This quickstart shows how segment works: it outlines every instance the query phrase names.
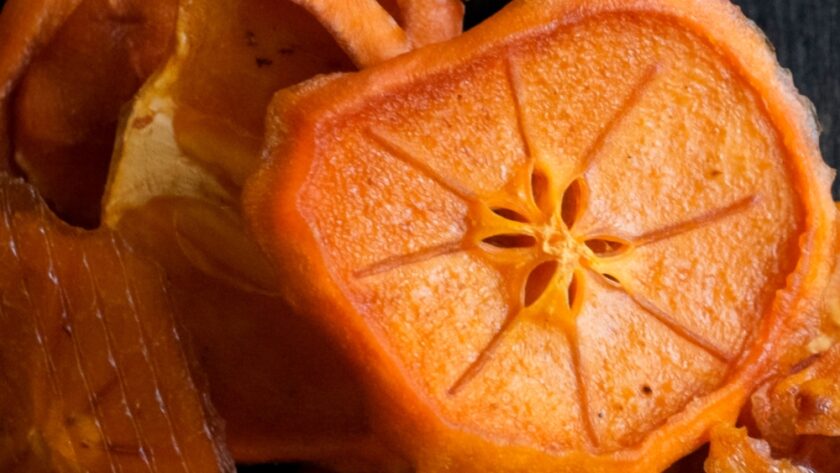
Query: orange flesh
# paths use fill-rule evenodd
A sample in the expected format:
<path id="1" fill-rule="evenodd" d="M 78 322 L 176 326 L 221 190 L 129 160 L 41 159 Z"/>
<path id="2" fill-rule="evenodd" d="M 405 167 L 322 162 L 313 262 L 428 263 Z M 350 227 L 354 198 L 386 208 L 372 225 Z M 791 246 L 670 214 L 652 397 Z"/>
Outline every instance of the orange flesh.
<path id="1" fill-rule="evenodd" d="M 837 374 L 840 370 L 840 344 L 835 344 L 828 351 L 804 361 L 807 366 L 784 378 L 775 380 L 760 387 L 752 396 L 752 415 L 761 434 L 779 452 L 790 454 L 799 448 L 799 436 L 840 437 L 840 387 L 837 383 Z"/>
<path id="2" fill-rule="evenodd" d="M 694 7 L 680 0 L 643 3 L 639 12 L 589 14 L 587 10 L 611 9 L 604 1 L 582 7 L 572 0 L 547 5 L 570 24 L 554 27 L 546 20 L 529 31 L 516 31 L 531 18 L 549 17 L 527 2 L 514 2 L 506 16 L 439 49 L 417 53 L 364 74 L 295 93 L 278 94 L 275 105 L 273 162 L 257 176 L 246 198 L 256 230 L 286 276 L 303 280 L 288 291 L 336 331 L 353 340 L 351 353 L 364 365 L 381 365 L 372 383 L 384 390 L 384 410 L 411 418 L 394 429 L 444 430 L 446 437 L 421 460 L 443 466 L 448 448 L 464 468 L 480 470 L 479 450 L 492 458 L 507 450 L 511 462 L 529 458 L 511 444 L 585 465 L 585 458 L 613 458 L 633 464 L 626 449 L 662 448 L 634 464 L 641 471 L 664 466 L 699 445 L 704 425 L 739 408 L 743 398 L 732 387 L 753 382 L 738 363 L 774 353 L 765 335 L 776 319 L 777 291 L 788 291 L 793 302 L 824 288 L 827 268 L 804 263 L 799 244 L 821 234 L 819 254 L 827 255 L 833 215 L 825 178 L 812 141 L 795 151 L 786 148 L 779 127 L 738 67 L 684 23 L 645 10 L 672 10 L 687 18 Z M 819 193 L 818 201 L 799 192 L 803 166 Z M 423 458 L 422 440 L 402 446 Z M 749 33 L 743 19 L 719 15 Z M 667 442 L 656 432 L 665 425 L 674 434 Z M 797 102 L 791 114 L 808 123 Z M 806 205 L 815 227 L 806 228 Z M 644 442 L 660 437 L 661 448 Z M 703 7 L 702 16 L 723 5 Z M 779 86 L 771 92 L 790 98 Z"/>
<path id="3" fill-rule="evenodd" d="M 258 246 L 246 235 L 237 204 L 241 186 L 259 163 L 259 147 L 263 138 L 265 110 L 274 91 L 319 74 L 354 69 L 353 63 L 315 18 L 291 1 L 188 0 L 181 2 L 177 35 L 182 39 L 164 70 L 143 88 L 122 133 L 123 138 L 157 126 L 155 112 L 138 113 L 143 101 L 173 101 L 172 119 L 179 157 L 149 151 L 148 160 L 138 159 L 118 147 L 105 200 L 105 223 L 161 262 L 171 278 L 183 321 L 195 344 L 209 380 L 213 402 L 227 423 L 228 442 L 236 460 L 246 462 L 309 460 L 339 464 L 347 469 L 372 464 L 383 470 L 391 455 L 371 439 L 361 388 L 345 362 L 332 347 L 332 340 L 313 323 L 298 316 L 274 290 L 271 269 Z M 180 159 L 199 169 L 199 178 L 176 179 L 170 189 L 156 182 L 155 167 L 162 161 Z M 147 188 L 163 189 L 162 195 L 149 199 Z M 386 11 L 400 13 L 393 2 L 382 1 Z M 450 24 L 426 26 L 452 30 Z M 220 193 L 204 192 L 210 187 L 222 189 Z M 137 144 L 141 149 L 152 139 Z M 153 97 L 160 91 L 163 99 Z"/>
<path id="4" fill-rule="evenodd" d="M 230 274 L 239 284 L 210 276 L 190 258 L 190 241 L 203 232 L 215 233 L 212 220 L 204 219 L 202 205 L 188 199 L 160 198 L 126 214 L 120 224 L 120 234 L 127 235 L 136 247 L 155 255 L 156 260 L 165 268 L 172 283 L 171 291 L 177 312 L 188 330 L 203 372 L 207 378 L 214 407 L 226 421 L 227 444 L 238 461 L 247 462 L 279 461 L 309 461 L 383 466 L 382 462 L 389 454 L 371 439 L 367 408 L 362 392 L 347 363 L 332 347 L 332 341 L 310 320 L 298 316 L 275 295 L 259 291 L 256 285 L 247 288 L 248 280 L 235 273 Z M 236 246 L 239 258 L 248 258 L 253 249 Z M 228 246 L 231 240 L 221 239 Z"/>
<path id="5" fill-rule="evenodd" d="M 33 53 L 39 50 L 51 37 L 78 5 L 81 0 L 21 0 L 6 2 L 0 13 L 0 137 L 0 171 L 7 172 L 11 169 L 11 162 L 12 145 L 10 137 L 11 129 L 10 104 L 11 96 Z"/>
<path id="6" fill-rule="evenodd" d="M 0 187 L 0 284 L 4 288 L 0 311 L 0 328 L 7 338 L 0 350 L 0 468 L 4 471 L 234 471 L 204 392 L 190 378 L 189 364 L 176 331 L 171 300 L 159 269 L 133 252 L 121 239 L 106 230 L 88 234 L 68 227 L 51 215 L 30 185 L 4 180 Z"/>
<path id="7" fill-rule="evenodd" d="M 179 146 L 190 156 L 238 188 L 255 167 L 264 130 L 265 109 L 274 92 L 321 73 L 351 70 L 354 66 L 324 28 L 311 15 L 291 1 L 258 0 L 246 2 L 188 2 L 182 8 L 190 12 L 185 33 L 201 41 L 192 41 L 175 88 L 176 111 L 174 121 Z"/>
<path id="8" fill-rule="evenodd" d="M 709 456 L 704 465 L 706 473 L 745 473 L 762 472 L 789 473 L 806 473 L 810 470 L 796 466 L 789 460 L 773 460 L 769 446 L 765 443 L 748 437 L 745 429 L 738 429 L 727 426 L 718 426 L 712 430 Z"/>
<path id="9" fill-rule="evenodd" d="M 63 218 L 73 223 L 91 227 L 98 223 L 101 198 L 112 150 L 120 110 L 171 50 L 177 2 L 166 0 L 84 0 L 62 26 L 50 43 L 44 46 L 29 66 L 17 90 L 14 106 L 14 136 L 15 160 L 26 176 Z"/>
<path id="10" fill-rule="evenodd" d="M 332 157 L 318 165 L 303 190 L 300 205 L 310 224 L 325 238 L 330 257 L 367 318 L 382 335 L 389 334 L 394 352 L 407 354 L 428 346 L 406 371 L 451 419 L 482 434 L 559 450 L 590 446 L 608 451 L 631 445 L 691 400 L 720 386 L 729 367 L 796 260 L 796 203 L 774 134 L 755 101 L 699 41 L 661 22 L 628 17 L 612 17 L 584 23 L 537 40 L 499 60 L 488 57 L 463 73 L 428 82 L 333 127 L 319 144 L 319 155 Z M 524 294 L 530 278 L 547 277 L 533 272 L 544 261 L 557 265 L 541 294 Z M 562 219 L 562 195 L 575 192 L 575 183 L 583 187 L 575 215 Z M 594 251 L 585 243 L 598 240 L 626 241 L 618 251 Z M 452 134 L 448 117 L 457 117 L 481 132 Z M 527 244 L 487 240 L 504 234 L 532 237 Z M 507 208 L 523 216 L 522 223 L 491 210 Z M 702 103 L 690 115 L 681 110 L 688 103 Z M 530 185 L 538 179 L 546 180 L 543 192 Z M 590 55 L 601 58 L 595 66 L 584 60 Z M 721 140 L 721 130 L 739 130 Z M 317 189 L 336 189 L 329 196 Z"/>

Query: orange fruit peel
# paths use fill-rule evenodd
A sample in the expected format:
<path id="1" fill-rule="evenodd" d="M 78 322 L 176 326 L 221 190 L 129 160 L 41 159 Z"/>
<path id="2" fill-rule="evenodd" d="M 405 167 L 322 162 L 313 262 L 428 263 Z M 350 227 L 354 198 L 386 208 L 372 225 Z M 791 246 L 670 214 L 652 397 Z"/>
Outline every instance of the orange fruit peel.
<path id="1" fill-rule="evenodd" d="M 832 175 L 819 154 L 812 112 L 777 63 L 760 33 L 734 6 L 722 1 L 667 0 L 609 1 L 556 0 L 545 2 L 514 1 L 496 16 L 452 41 L 405 54 L 377 67 L 279 92 L 270 109 L 265 165 L 245 189 L 247 219 L 282 277 L 284 294 L 337 337 L 375 395 L 374 430 L 423 470 L 500 471 L 661 470 L 703 443 L 716 422 L 733 422 L 747 397 L 784 352 L 802 341 L 790 328 L 814 318 L 827 281 L 833 248 L 835 212 L 829 189 Z"/>

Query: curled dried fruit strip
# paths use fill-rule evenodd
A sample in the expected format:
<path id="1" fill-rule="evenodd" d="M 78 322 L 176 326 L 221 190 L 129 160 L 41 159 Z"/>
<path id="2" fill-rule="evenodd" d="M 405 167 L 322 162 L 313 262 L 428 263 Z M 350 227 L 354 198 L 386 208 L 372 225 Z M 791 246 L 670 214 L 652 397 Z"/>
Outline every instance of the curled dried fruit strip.
<path id="1" fill-rule="evenodd" d="M 293 0 L 309 11 L 322 22 L 359 67 L 374 65 L 411 50 L 411 44 L 405 32 L 382 6 L 375 0 L 360 0 L 352 2 L 338 2 L 327 0 Z"/>
<path id="2" fill-rule="evenodd" d="M 353 2 L 337 2 L 329 0 L 292 0 L 307 9 L 323 23 L 359 67 L 365 67 L 377 64 L 398 55 L 408 52 L 413 48 L 448 40 L 460 34 L 462 27 L 464 7 L 460 0 L 396 0 L 404 27 L 401 27 L 379 2 L 372 0 L 361 0 Z"/>
<path id="3" fill-rule="evenodd" d="M 706 473 L 813 473 L 809 469 L 795 465 L 789 460 L 777 460 L 772 458 L 769 445 L 765 442 L 748 437 L 746 429 L 723 425 L 718 425 L 711 430 L 710 445 L 710 454 L 704 465 Z"/>
<path id="4" fill-rule="evenodd" d="M 9 100 L 17 82 L 34 53 L 42 47 L 78 5 L 82 0 L 9 0 L 0 10 L 0 171 L 8 170 L 11 157 L 11 140 L 9 136 Z"/>
<path id="5" fill-rule="evenodd" d="M 401 10 L 404 27 L 414 46 L 421 46 L 451 39 L 461 33 L 463 24 L 464 6 L 461 0 L 396 0 Z"/>
<path id="6" fill-rule="evenodd" d="M 83 0 L 29 64 L 16 90 L 13 106 L 15 161 L 24 174 L 62 218 L 74 224 L 90 227 L 98 225 L 101 199 L 113 146 L 120 110 L 134 95 L 144 81 L 161 63 L 171 50 L 177 2 L 169 0 Z M 61 11 L 57 7 L 50 7 L 50 15 Z"/>
<path id="7" fill-rule="evenodd" d="M 220 427 L 205 392 L 190 373 L 191 363 L 177 330 L 171 297 L 160 269 L 128 247 L 126 243 L 110 231 L 83 232 L 61 223 L 46 207 L 30 185 L 1 176 L 0 187 L 0 329 L 5 341 L 0 346 L 0 470 L 7 472 L 55 471 L 198 472 L 234 472 L 234 467 L 226 449 Z"/>

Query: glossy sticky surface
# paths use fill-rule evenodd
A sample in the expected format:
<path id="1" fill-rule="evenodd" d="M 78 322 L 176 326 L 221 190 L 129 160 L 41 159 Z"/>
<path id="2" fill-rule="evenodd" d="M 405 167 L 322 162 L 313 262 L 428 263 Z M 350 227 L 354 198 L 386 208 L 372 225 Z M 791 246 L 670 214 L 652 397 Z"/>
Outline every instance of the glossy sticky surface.
<path id="1" fill-rule="evenodd" d="M 5 336 L 0 353 L 0 470 L 14 472 L 51 471 L 176 471 L 193 472 L 234 471 L 216 418 L 210 409 L 206 392 L 191 378 L 189 357 L 174 324 L 174 308 L 162 271 L 130 249 L 119 237 L 109 231 L 81 232 L 66 225 L 53 216 L 30 186 L 5 178 L 0 187 L 0 328 Z"/>
<path id="2" fill-rule="evenodd" d="M 51 41 L 38 50 L 16 91 L 12 118 L 14 131 L 13 141 L 15 162 L 62 218 L 75 224 L 93 228 L 99 223 L 100 203 L 114 143 L 120 111 L 171 51 L 177 6 L 175 0 L 83 0 L 63 24 Z"/>

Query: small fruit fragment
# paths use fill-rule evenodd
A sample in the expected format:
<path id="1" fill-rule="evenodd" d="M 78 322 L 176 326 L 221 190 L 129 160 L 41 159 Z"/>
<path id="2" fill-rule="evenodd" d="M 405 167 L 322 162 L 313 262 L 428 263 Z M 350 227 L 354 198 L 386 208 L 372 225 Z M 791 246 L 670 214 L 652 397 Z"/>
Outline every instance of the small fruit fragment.
<path id="1" fill-rule="evenodd" d="M 711 433 L 709 458 L 705 461 L 705 472 L 710 473 L 811 473 L 809 469 L 797 466 L 787 460 L 777 460 L 772 458 L 769 445 L 765 442 L 748 437 L 746 429 L 724 425 L 720 425 L 713 428 Z"/>
<path id="2" fill-rule="evenodd" d="M 798 446 L 798 439 L 803 436 L 840 437 L 840 384 L 837 379 L 840 374 L 840 344 L 836 344 L 831 348 L 820 355 L 815 355 L 804 361 L 795 373 L 780 379 L 773 380 L 761 386 L 752 396 L 752 415 L 763 438 L 767 439 L 776 451 L 786 454 L 793 453 Z"/>

